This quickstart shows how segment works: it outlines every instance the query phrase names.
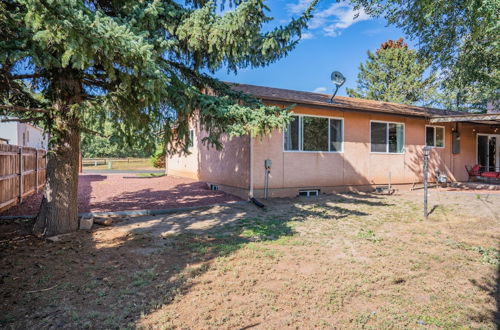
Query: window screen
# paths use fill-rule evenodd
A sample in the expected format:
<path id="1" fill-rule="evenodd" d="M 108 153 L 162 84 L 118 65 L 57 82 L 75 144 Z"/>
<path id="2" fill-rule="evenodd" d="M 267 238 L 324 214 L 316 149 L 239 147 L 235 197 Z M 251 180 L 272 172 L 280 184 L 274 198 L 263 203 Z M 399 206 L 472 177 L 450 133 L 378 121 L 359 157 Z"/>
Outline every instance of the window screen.
<path id="1" fill-rule="evenodd" d="M 342 129 L 342 120 L 334 119 L 330 119 L 330 151 L 342 151 L 343 134 Z"/>
<path id="2" fill-rule="evenodd" d="M 285 150 L 296 150 L 294 151 L 300 150 L 299 147 L 300 124 L 300 117 L 296 116 L 294 116 L 292 121 L 289 123 L 284 136 Z"/>
<path id="3" fill-rule="evenodd" d="M 436 127 L 435 130 L 435 146 L 438 147 L 444 147 L 444 128 L 442 127 Z"/>

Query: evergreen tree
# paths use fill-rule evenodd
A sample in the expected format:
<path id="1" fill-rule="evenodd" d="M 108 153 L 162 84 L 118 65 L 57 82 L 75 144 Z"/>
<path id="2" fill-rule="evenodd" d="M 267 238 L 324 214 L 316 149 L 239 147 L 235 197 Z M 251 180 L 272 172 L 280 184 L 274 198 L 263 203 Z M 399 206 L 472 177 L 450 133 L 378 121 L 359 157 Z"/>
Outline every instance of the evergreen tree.
<path id="1" fill-rule="evenodd" d="M 427 75 L 426 70 L 430 67 L 427 62 L 419 60 L 417 52 L 408 48 L 408 46 L 401 37 L 398 41 L 389 40 L 381 45 L 379 49 L 374 53 L 368 51 L 368 58 L 366 62 L 360 65 L 357 81 L 357 89 L 346 88 L 348 96 L 374 100 L 406 104 L 416 104 L 427 105 L 431 102 L 427 96 L 435 93 L 435 83 L 436 79 L 434 74 Z"/>
<path id="2" fill-rule="evenodd" d="M 442 83 L 441 103 L 449 108 L 461 110 L 485 110 L 487 101 L 495 101 L 498 105 L 500 86 L 500 45 L 498 36 L 500 32 L 500 22 L 499 18 L 500 6 L 500 0 L 464 0 L 460 1 L 438 0 L 416 0 L 412 1 L 398 0 L 350 0 L 358 7 L 363 7 L 370 15 L 384 17 L 388 22 L 402 29 L 406 35 L 418 42 L 419 48 L 419 55 L 432 61 L 434 68 L 440 72 L 439 78 Z"/>
<path id="3" fill-rule="evenodd" d="M 197 115 L 202 126 L 208 133 L 205 143 L 220 148 L 220 135 L 260 134 L 285 125 L 290 118 L 287 109 L 264 106 L 256 100 L 241 93 L 232 91 L 227 85 L 207 75 L 224 66 L 235 72 L 240 68 L 265 66 L 287 55 L 296 45 L 306 25 L 315 2 L 298 18 L 291 20 L 289 24 L 269 30 L 264 24 L 272 20 L 266 14 L 267 8 L 262 0 L 237 0 L 220 3 L 203 0 L 188 0 L 184 3 L 170 0 L 0 0 L 0 108 L 9 113 L 22 113 L 24 118 L 45 126 L 51 134 L 50 150 L 48 154 L 47 179 L 41 206 L 34 228 L 35 233 L 51 235 L 72 231 L 78 229 L 77 212 L 78 159 L 81 132 L 109 118 L 123 135 L 132 139 L 160 133 L 169 152 L 186 152 L 189 140 L 188 121 Z"/>
<path id="4" fill-rule="evenodd" d="M 117 124 L 106 120 L 103 126 L 93 128 L 93 132 L 82 132 L 81 137 L 81 153 L 84 158 L 117 157 L 149 157 L 155 152 L 155 143 L 160 143 L 160 137 L 154 134 L 150 135 L 139 134 L 143 138 L 137 139 L 133 139 L 127 140 L 122 137 L 119 129 L 116 128 Z"/>

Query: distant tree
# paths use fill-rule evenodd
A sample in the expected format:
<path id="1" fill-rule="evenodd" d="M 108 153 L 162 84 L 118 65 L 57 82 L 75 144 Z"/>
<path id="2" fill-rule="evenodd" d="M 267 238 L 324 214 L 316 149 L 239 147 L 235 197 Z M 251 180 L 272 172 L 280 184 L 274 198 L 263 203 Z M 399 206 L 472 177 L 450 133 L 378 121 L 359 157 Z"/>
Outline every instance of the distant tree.
<path id="1" fill-rule="evenodd" d="M 418 43 L 419 47 L 419 55 L 430 60 L 434 68 L 439 71 L 442 93 L 439 97 L 444 105 L 455 110 L 485 110 L 487 101 L 500 101 L 500 45 L 499 41 L 500 29 L 500 0 L 466 0 L 460 1 L 438 0 L 350 0 L 357 7 L 363 7 L 366 12 L 373 16 L 384 17 L 388 22 L 401 28 L 405 34 Z"/>
<path id="2" fill-rule="evenodd" d="M 434 95 L 436 87 L 436 77 L 434 73 L 428 74 L 426 73 L 429 67 L 429 63 L 418 59 L 417 51 L 409 49 L 402 37 L 398 41 L 389 40 L 383 43 L 375 53 L 368 51 L 368 58 L 366 62 L 360 65 L 357 81 L 357 86 L 355 89 L 347 88 L 347 92 L 348 96 L 374 100 L 407 104 L 418 104 L 427 105 L 433 101 L 429 99 L 429 95 Z"/>
<path id="3" fill-rule="evenodd" d="M 186 152 L 189 139 L 188 122 L 197 114 L 201 125 L 208 133 L 205 143 L 220 148 L 221 135 L 264 134 L 274 128 L 282 127 L 291 119 L 288 109 L 265 106 L 255 99 L 236 91 L 208 74 L 225 67 L 233 71 L 247 67 L 263 67 L 284 57 L 296 46 L 316 4 L 315 0 L 299 18 L 291 20 L 287 25 L 269 29 L 265 24 L 273 19 L 265 14 L 268 9 L 262 0 L 228 1 L 186 0 L 0 0 L 0 108 L 9 113 L 25 113 L 25 119 L 44 124 L 50 132 L 51 138 L 44 195 L 34 228 L 34 232 L 50 236 L 78 229 L 77 207 L 78 159 L 81 133 L 87 131 L 95 123 L 109 119 L 129 137 L 138 139 L 160 133 L 169 153 Z"/>
<path id="4" fill-rule="evenodd" d="M 436 107 L 458 111 L 473 112 L 486 112 L 487 103 L 492 100 L 485 97 L 486 93 L 483 88 L 476 83 L 468 85 L 465 84 L 461 85 L 457 85 L 455 81 L 444 78 L 439 80 L 439 88 L 431 97 L 433 100 L 433 105 Z"/>
<path id="5" fill-rule="evenodd" d="M 161 139 L 153 134 L 151 135 L 141 135 L 140 139 L 137 138 L 128 140 L 124 137 L 116 126 L 116 124 L 106 120 L 102 126 L 94 127 L 92 132 L 83 132 L 81 136 L 81 152 L 84 158 L 113 157 L 150 157 L 154 152 L 155 142 L 159 143 Z"/>

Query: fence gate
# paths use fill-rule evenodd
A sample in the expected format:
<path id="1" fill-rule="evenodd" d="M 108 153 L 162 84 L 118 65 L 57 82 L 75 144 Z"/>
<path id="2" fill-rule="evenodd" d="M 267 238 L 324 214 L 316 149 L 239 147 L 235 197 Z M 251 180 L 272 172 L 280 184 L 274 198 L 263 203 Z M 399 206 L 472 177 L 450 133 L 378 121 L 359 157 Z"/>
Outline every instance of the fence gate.
<path id="1" fill-rule="evenodd" d="M 5 144 L 0 144 L 0 211 L 3 211 L 21 202 L 26 197 L 39 191 L 45 185 L 46 163 L 46 150 Z"/>

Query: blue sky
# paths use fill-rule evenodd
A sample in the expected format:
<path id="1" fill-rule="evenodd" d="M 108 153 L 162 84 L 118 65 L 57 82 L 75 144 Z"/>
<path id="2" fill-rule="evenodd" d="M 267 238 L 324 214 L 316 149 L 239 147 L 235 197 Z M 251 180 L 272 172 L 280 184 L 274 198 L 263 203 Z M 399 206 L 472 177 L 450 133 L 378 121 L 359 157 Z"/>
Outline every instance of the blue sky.
<path id="1" fill-rule="evenodd" d="M 403 37 L 408 41 L 402 31 L 392 26 L 386 26 L 385 20 L 378 18 L 371 18 L 362 11 L 358 15 L 357 19 L 353 19 L 356 13 L 346 2 L 320 1 L 320 6 L 315 10 L 315 15 L 298 46 L 287 57 L 264 68 L 250 69 L 242 69 L 236 75 L 227 73 L 224 69 L 216 73 L 217 78 L 227 81 L 306 91 L 314 91 L 331 93 L 334 87 L 330 80 L 330 72 L 339 70 L 347 79 L 337 94 L 346 96 L 345 87 L 355 87 L 359 64 L 365 61 L 367 57 L 367 50 L 375 51 L 385 40 Z M 293 1 L 277 0 L 268 0 L 267 4 L 271 10 L 268 15 L 275 18 L 274 24 L 285 24 L 292 16 L 297 17 L 307 6 L 310 0 L 297 0 Z"/>

